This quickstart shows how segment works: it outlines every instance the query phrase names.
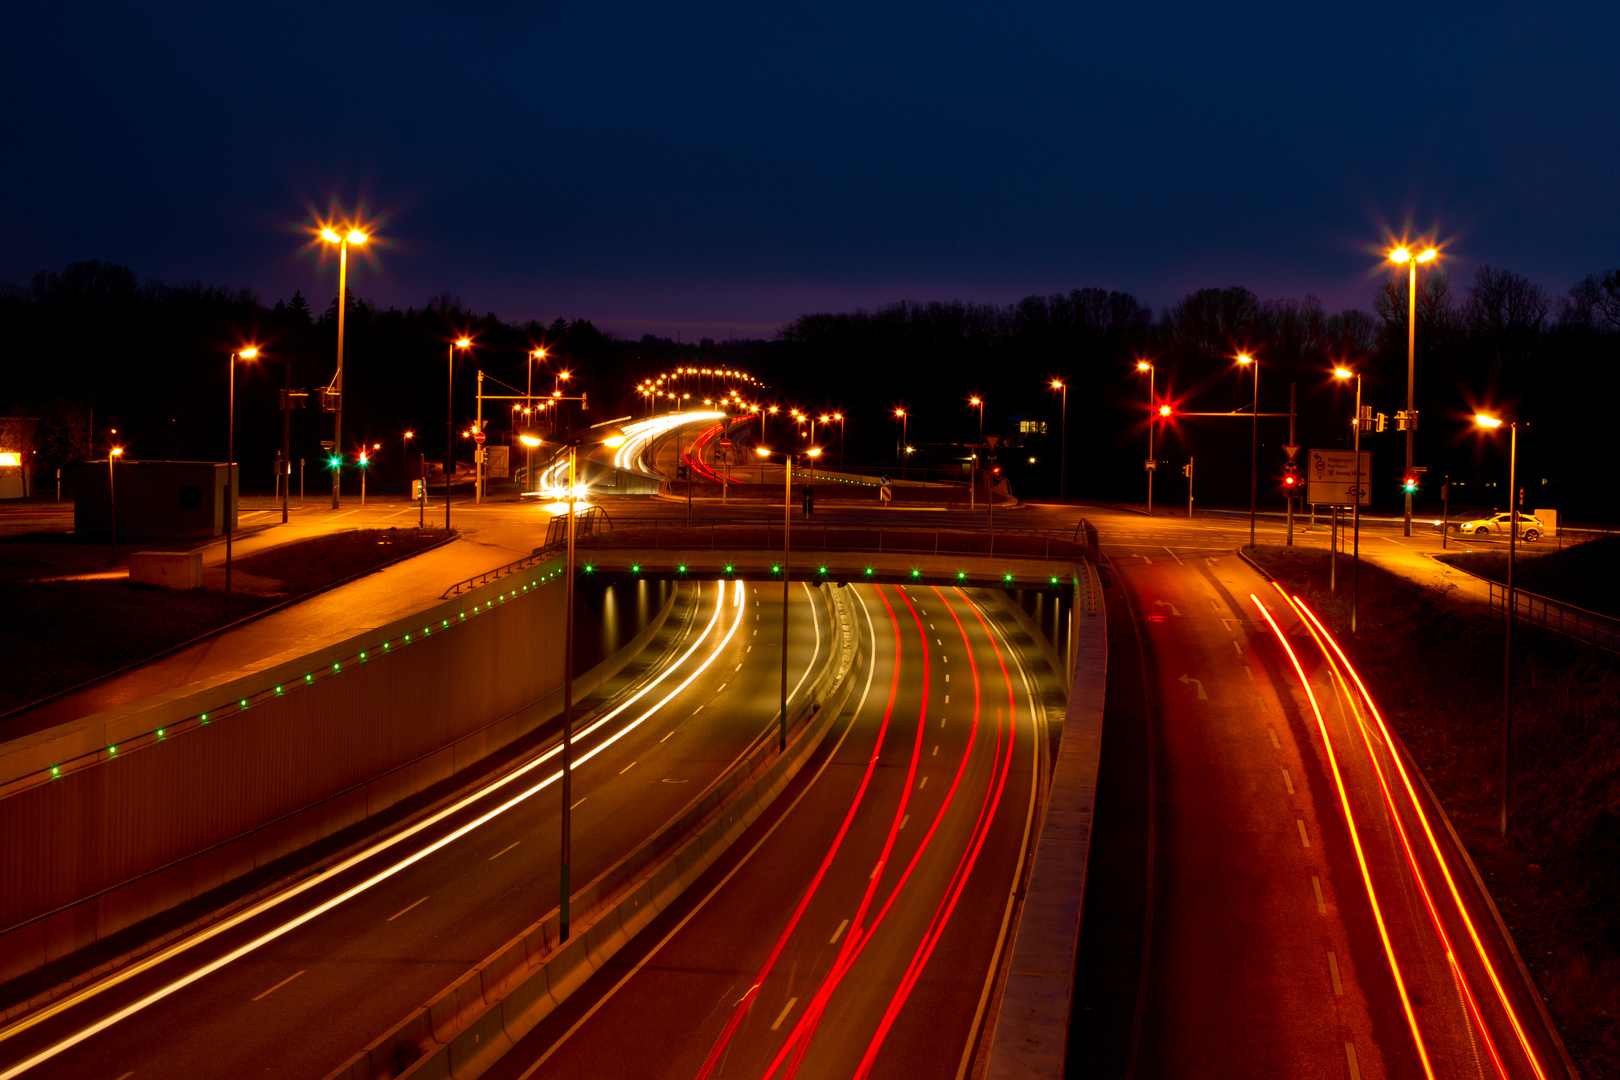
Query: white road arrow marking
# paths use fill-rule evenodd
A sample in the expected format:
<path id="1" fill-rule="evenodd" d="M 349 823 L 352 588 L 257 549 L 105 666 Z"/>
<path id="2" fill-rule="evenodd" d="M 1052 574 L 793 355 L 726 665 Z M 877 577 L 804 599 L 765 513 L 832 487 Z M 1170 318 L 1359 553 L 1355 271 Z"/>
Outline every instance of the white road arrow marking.
<path id="1" fill-rule="evenodd" d="M 1200 680 L 1191 678 L 1184 674 L 1179 679 L 1182 683 L 1196 687 L 1197 693 L 1198 700 L 1207 700 L 1207 695 Z"/>
<path id="2" fill-rule="evenodd" d="M 1158 606 L 1168 607 L 1172 615 L 1178 617 L 1180 616 L 1179 610 L 1172 604 L 1166 601 L 1160 600 L 1155 602 Z"/>

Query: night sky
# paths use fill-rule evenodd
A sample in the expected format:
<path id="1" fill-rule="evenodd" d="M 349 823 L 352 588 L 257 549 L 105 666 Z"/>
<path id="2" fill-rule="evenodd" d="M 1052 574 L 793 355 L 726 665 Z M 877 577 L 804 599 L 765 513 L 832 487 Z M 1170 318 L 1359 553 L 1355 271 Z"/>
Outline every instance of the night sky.
<path id="1" fill-rule="evenodd" d="M 1131 291 L 1157 309 L 1196 287 L 1242 284 L 1269 298 L 1317 294 L 1331 307 L 1371 307 L 1377 242 L 1408 221 L 1445 239 L 1454 276 L 1485 263 L 1514 268 L 1558 294 L 1579 277 L 1620 263 L 1618 10 L 1608 5 L 1165 5 L 734 5 L 490 3 L 20 5 L 7 9 L 7 165 L 0 177 L 0 281 L 92 257 L 127 264 L 146 277 L 253 287 L 269 303 L 301 288 L 322 308 L 335 292 L 335 273 L 303 247 L 311 212 L 365 206 L 383 241 L 350 280 L 361 297 L 405 307 L 445 290 L 507 319 L 585 317 L 620 335 L 764 336 L 800 313 L 937 297 L 997 301 L 1091 285 Z"/>

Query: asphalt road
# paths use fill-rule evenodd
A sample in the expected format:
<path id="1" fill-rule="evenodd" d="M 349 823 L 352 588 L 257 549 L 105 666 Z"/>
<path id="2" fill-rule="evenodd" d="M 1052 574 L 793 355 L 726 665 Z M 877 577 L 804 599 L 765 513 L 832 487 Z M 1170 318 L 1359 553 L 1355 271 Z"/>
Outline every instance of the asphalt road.
<path id="1" fill-rule="evenodd" d="M 687 894 L 514 1049 L 493 1077 L 700 1077 L 785 1075 L 956 1077 L 971 1062 L 989 1012 L 997 961 L 1009 939 L 1012 896 L 1028 855 L 1038 782 L 1044 767 L 1045 706 L 1056 677 L 1032 654 L 1020 657 L 1010 645 L 996 608 L 957 590 L 853 585 L 876 652 L 854 675 L 862 680 L 850 711 L 779 800 Z"/>
<path id="2" fill-rule="evenodd" d="M 8 1030 L 0 1039 L 0 1077 L 240 1077 L 254 1075 L 320 1078 L 557 904 L 559 803 L 550 757 L 498 789 L 478 796 L 385 851 L 357 860 L 295 897 L 24 1031 Z M 696 617 L 673 647 L 665 681 L 594 730 L 588 717 L 579 722 L 574 782 L 574 881 L 588 882 L 673 816 L 771 726 L 779 697 L 780 591 L 705 584 Z M 828 617 L 807 587 L 795 592 L 789 627 L 790 688 L 830 654 Z M 27 1069 L 18 1064 L 74 1038 L 81 1040 Z M 605 717 L 633 694 L 628 688 L 591 712 Z"/>

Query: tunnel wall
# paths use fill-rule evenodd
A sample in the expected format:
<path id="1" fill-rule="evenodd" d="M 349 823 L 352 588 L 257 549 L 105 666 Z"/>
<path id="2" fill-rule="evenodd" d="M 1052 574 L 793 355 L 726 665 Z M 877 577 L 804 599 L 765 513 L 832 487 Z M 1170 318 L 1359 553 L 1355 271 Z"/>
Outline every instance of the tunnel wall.
<path id="1" fill-rule="evenodd" d="M 551 560 L 385 626 L 361 631 L 313 654 L 287 655 L 248 675 L 228 676 L 108 711 L 0 747 L 0 981 L 15 977 L 348 827 L 458 772 L 560 712 L 564 584 L 560 560 Z M 652 624 L 575 686 L 580 698 L 645 645 L 671 609 L 674 593 Z"/>

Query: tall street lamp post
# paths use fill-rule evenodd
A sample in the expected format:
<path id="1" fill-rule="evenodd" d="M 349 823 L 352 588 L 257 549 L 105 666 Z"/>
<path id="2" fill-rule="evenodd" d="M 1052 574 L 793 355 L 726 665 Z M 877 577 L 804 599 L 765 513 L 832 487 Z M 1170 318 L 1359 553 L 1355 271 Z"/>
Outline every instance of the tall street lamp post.
<path id="1" fill-rule="evenodd" d="M 1405 477 L 1414 477 L 1414 438 L 1417 421 L 1414 395 L 1415 375 L 1416 272 L 1418 263 L 1427 263 L 1436 258 L 1437 252 L 1433 247 L 1416 254 L 1400 246 L 1390 253 L 1389 259 L 1398 264 L 1407 264 L 1409 271 L 1408 366 L 1406 415 Z M 1409 485 L 1404 495 L 1404 535 L 1410 538 L 1413 494 Z M 1360 421 L 1358 412 L 1357 425 L 1359 431 Z"/>
<path id="2" fill-rule="evenodd" d="M 236 490 L 234 452 L 234 371 L 237 358 L 251 360 L 258 356 L 257 347 L 244 347 L 231 353 L 228 368 L 228 442 L 226 486 L 227 498 L 224 508 L 226 539 L 225 582 L 226 617 L 230 617 L 232 605 L 232 544 L 235 520 L 235 494 Z"/>
<path id="3" fill-rule="evenodd" d="M 347 247 L 351 244 L 365 244 L 369 236 L 358 229 L 352 229 L 341 235 L 332 228 L 324 228 L 321 233 L 322 239 L 329 243 L 338 243 L 340 254 L 340 286 L 337 304 L 337 365 L 332 387 L 336 392 L 334 407 L 334 434 L 333 447 L 334 455 L 341 459 L 342 451 L 341 425 L 342 421 L 343 363 L 345 332 Z M 333 485 L 332 508 L 338 510 L 340 503 L 340 468 L 333 468 Z"/>
<path id="4" fill-rule="evenodd" d="M 1067 387 L 1065 382 L 1060 379 L 1053 379 L 1050 385 L 1052 389 L 1059 392 L 1061 400 L 1060 411 L 1060 480 L 1059 497 L 1061 501 L 1065 496 L 1066 458 L 1066 399 Z M 1151 511 L 1151 486 L 1150 495 L 1149 510 Z"/>
<path id="5" fill-rule="evenodd" d="M 115 565 L 117 557 L 116 505 L 114 465 L 116 461 L 124 452 L 124 447 L 115 445 L 109 445 L 108 459 L 109 471 L 109 503 L 111 534 L 111 545 L 110 549 L 111 563 Z M 116 436 L 116 428 L 112 433 Z"/>
<path id="6" fill-rule="evenodd" d="M 1357 633 L 1359 598 L 1359 507 L 1361 503 L 1363 480 L 1359 447 L 1359 440 L 1362 424 L 1361 414 L 1362 380 L 1360 373 L 1355 373 L 1343 368 L 1335 368 L 1335 377 L 1343 379 L 1356 378 L 1356 400 L 1353 424 L 1353 446 L 1356 480 L 1351 494 L 1352 502 L 1353 541 L 1352 546 L 1352 587 L 1351 632 Z"/>
<path id="7" fill-rule="evenodd" d="M 783 585 L 782 605 L 780 695 L 779 752 L 785 752 L 787 741 L 788 703 L 787 682 L 788 616 L 791 543 L 791 511 L 792 507 L 791 486 L 793 451 L 781 451 L 784 461 L 784 543 L 781 569 Z M 764 445 L 756 447 L 756 453 L 761 459 L 768 458 L 774 451 Z M 813 460 L 822 453 L 819 447 L 812 446 L 803 452 Z"/>
<path id="8" fill-rule="evenodd" d="M 901 420 L 902 427 L 899 451 L 897 455 L 901 468 L 902 480 L 905 476 L 906 472 L 905 454 L 909 449 L 907 433 L 908 413 L 904 408 L 895 408 L 894 415 Z"/>
<path id="9" fill-rule="evenodd" d="M 1501 729 L 1501 763 L 1499 829 L 1501 837 L 1506 837 L 1508 826 L 1511 747 L 1512 688 L 1512 652 L 1513 628 L 1516 616 L 1516 597 L 1513 575 L 1519 519 L 1516 479 L 1516 451 L 1517 419 L 1506 420 L 1477 413 L 1474 421 L 1485 429 L 1498 429 L 1506 423 L 1510 431 L 1510 476 L 1509 497 L 1510 545 L 1506 584 L 1505 641 L 1503 680 L 1503 707 Z"/>
<path id="10" fill-rule="evenodd" d="M 525 399 L 525 425 L 533 423 L 533 415 L 534 404 L 532 395 L 533 365 L 535 360 L 544 360 L 547 354 L 544 346 L 529 350 L 527 365 L 527 381 Z M 533 480 L 533 447 L 526 442 L 525 484 L 534 489 L 538 489 Z"/>
<path id="11" fill-rule="evenodd" d="M 1239 354 L 1236 360 L 1239 364 L 1252 369 L 1254 388 L 1251 449 L 1251 497 L 1250 520 L 1250 545 L 1251 552 L 1255 547 L 1256 535 L 1257 465 L 1258 427 L 1258 383 L 1259 365 L 1248 354 Z"/>
<path id="12" fill-rule="evenodd" d="M 414 436 L 414 431 L 408 430 L 402 432 L 402 479 L 408 492 L 410 490 L 409 463 L 409 442 Z"/>
<path id="13" fill-rule="evenodd" d="M 1151 516 L 1153 505 L 1153 484 L 1156 468 L 1154 441 L 1155 428 L 1154 409 L 1156 366 L 1147 360 L 1138 360 L 1136 365 L 1137 371 L 1147 373 L 1149 380 L 1148 466 L 1145 470 L 1147 474 L 1147 511 Z"/>
<path id="14" fill-rule="evenodd" d="M 456 348 L 469 349 L 472 343 L 469 338 L 463 337 L 451 343 L 448 349 L 447 382 L 447 417 L 445 467 L 445 528 L 448 533 L 451 527 L 451 480 L 454 470 L 454 457 L 453 452 L 454 434 L 453 411 L 453 363 Z"/>

